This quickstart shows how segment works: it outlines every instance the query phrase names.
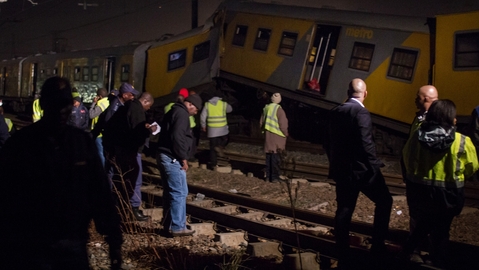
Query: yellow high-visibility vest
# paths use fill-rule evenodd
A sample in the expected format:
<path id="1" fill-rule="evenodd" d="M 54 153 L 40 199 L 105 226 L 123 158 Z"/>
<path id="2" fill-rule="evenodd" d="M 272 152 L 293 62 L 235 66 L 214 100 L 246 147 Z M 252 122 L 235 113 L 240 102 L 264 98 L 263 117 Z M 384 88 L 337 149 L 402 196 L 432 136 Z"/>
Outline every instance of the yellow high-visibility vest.
<path id="1" fill-rule="evenodd" d="M 226 115 L 227 103 L 220 100 L 218 100 L 216 105 L 211 104 L 213 103 L 207 102 L 206 104 L 208 113 L 207 120 L 207 126 L 210 127 L 216 128 L 221 127 L 223 127 L 227 125 L 227 120 Z"/>
<path id="2" fill-rule="evenodd" d="M 35 99 L 33 103 L 33 114 L 32 116 L 33 122 L 36 122 L 40 120 L 43 116 L 43 111 L 40 106 L 39 99 Z"/>
<path id="3" fill-rule="evenodd" d="M 264 119 L 263 134 L 265 129 L 266 130 L 282 137 L 286 137 L 282 131 L 281 132 L 277 116 L 277 110 L 282 107 L 278 104 L 274 103 L 270 103 L 264 107 L 263 113 Z"/>
<path id="4" fill-rule="evenodd" d="M 190 126 L 190 128 L 194 128 L 196 126 L 196 122 L 194 118 L 194 116 L 189 116 Z M 169 111 L 170 111 L 172 107 L 175 103 L 172 102 L 172 103 L 167 104 L 164 108 L 164 114 L 165 114 Z"/>
<path id="5" fill-rule="evenodd" d="M 13 127 L 13 121 L 12 123 L 11 119 L 7 118 L 4 118 L 6 123 L 8 127 L 8 130 L 10 133 Z"/>
<path id="6" fill-rule="evenodd" d="M 97 102 L 96 106 L 100 107 L 102 112 L 103 112 L 107 109 L 110 104 L 108 97 L 104 97 L 97 101 Z M 98 122 L 99 120 L 99 116 L 96 117 L 92 119 L 91 129 L 93 130 L 95 126 Z M 101 132 L 98 136 L 98 137 L 102 137 L 102 136 Z"/>

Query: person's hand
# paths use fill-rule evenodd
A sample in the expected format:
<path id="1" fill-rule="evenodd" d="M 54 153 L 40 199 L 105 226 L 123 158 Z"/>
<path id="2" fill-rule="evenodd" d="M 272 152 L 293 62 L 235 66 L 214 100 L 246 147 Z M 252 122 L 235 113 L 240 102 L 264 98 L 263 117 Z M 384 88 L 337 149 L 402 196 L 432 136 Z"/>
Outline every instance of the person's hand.
<path id="1" fill-rule="evenodd" d="M 202 130 L 204 132 L 206 132 L 206 127 L 202 127 L 201 131 Z"/>
<path id="2" fill-rule="evenodd" d="M 186 159 L 184 161 L 183 159 L 181 166 L 182 164 L 181 170 L 187 171 L 189 167 L 188 168 L 188 163 Z"/>
<path id="3" fill-rule="evenodd" d="M 150 129 L 153 134 L 157 129 L 159 127 L 156 125 L 150 125 L 149 129 Z"/>
<path id="4" fill-rule="evenodd" d="M 93 103 L 95 103 L 99 100 L 99 96 L 95 96 L 93 100 Z"/>

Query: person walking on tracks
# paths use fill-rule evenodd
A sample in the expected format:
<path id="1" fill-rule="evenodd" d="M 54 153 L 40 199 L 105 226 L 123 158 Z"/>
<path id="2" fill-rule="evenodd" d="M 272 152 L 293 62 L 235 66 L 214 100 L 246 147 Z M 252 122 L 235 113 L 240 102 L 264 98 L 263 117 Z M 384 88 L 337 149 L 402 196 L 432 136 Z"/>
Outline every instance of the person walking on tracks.
<path id="1" fill-rule="evenodd" d="M 219 91 L 217 94 L 206 102 L 200 116 L 200 120 L 202 131 L 207 133 L 210 143 L 210 166 L 214 169 L 217 165 L 217 156 L 224 156 L 224 148 L 228 142 L 229 129 L 226 114 L 232 112 L 232 106 L 221 99 Z"/>
<path id="2" fill-rule="evenodd" d="M 97 95 L 94 99 L 91 107 L 89 111 L 89 116 L 92 120 L 91 127 L 92 131 L 99 120 L 100 115 L 109 107 L 110 103 L 108 96 L 108 92 L 106 88 L 101 88 L 97 90 Z M 103 164 L 105 164 L 105 159 L 103 151 L 102 139 L 102 135 L 103 134 L 99 133 L 95 140 L 96 145 L 98 149 L 100 158 L 101 158 Z"/>
<path id="3" fill-rule="evenodd" d="M 288 120 L 284 111 L 279 104 L 281 101 L 281 97 L 280 93 L 274 93 L 271 97 L 271 103 L 265 106 L 260 120 L 260 126 L 262 131 L 265 135 L 265 139 L 264 150 L 266 154 L 266 181 L 275 182 L 280 182 L 280 152 L 284 150 L 288 133 Z"/>
<path id="4" fill-rule="evenodd" d="M 347 101 L 331 110 L 329 116 L 328 134 L 324 145 L 330 163 L 328 176 L 336 182 L 336 192 L 337 208 L 334 227 L 338 254 L 338 261 L 341 269 L 354 269 L 351 260 L 349 245 L 349 231 L 352 215 L 354 211 L 359 193 L 363 193 L 375 203 L 374 228 L 371 251 L 378 259 L 387 252 L 384 241 L 387 235 L 392 203 L 392 198 L 386 185 L 385 180 L 380 170 L 383 164 L 377 157 L 372 134 L 372 123 L 370 114 L 363 104 L 368 94 L 365 82 L 359 78 L 355 78 L 349 84 Z"/>
<path id="5" fill-rule="evenodd" d="M 202 106 L 202 101 L 199 95 L 189 95 L 184 102 L 179 101 L 173 105 L 170 111 L 163 117 L 162 126 L 158 142 L 159 146 L 158 151 L 157 163 L 160 171 L 164 190 L 163 221 L 163 229 L 167 232 L 171 231 L 172 236 L 186 236 L 191 235 L 196 231 L 186 228 L 186 199 L 188 192 L 186 173 L 188 169 L 188 164 L 187 160 L 191 146 L 192 137 L 189 119 L 189 116 L 195 116 Z"/>
<path id="6" fill-rule="evenodd" d="M 403 151 L 404 164 L 408 178 L 408 190 L 407 195 L 410 214 L 415 220 L 415 224 L 406 243 L 403 248 L 403 256 L 407 259 L 418 245 L 420 241 L 424 239 L 430 234 L 431 246 L 431 256 L 434 266 L 442 268 L 447 267 L 447 244 L 449 240 L 449 230 L 454 216 L 459 215 L 462 210 L 465 198 L 464 191 L 464 184 L 479 168 L 476 150 L 470 138 L 457 132 L 455 126 L 456 106 L 451 100 L 437 100 L 430 106 L 425 120 L 407 141 Z"/>
<path id="7" fill-rule="evenodd" d="M 119 215 L 114 203 L 107 176 L 102 166 L 95 146 L 88 133 L 67 124 L 73 101 L 69 82 L 66 78 L 53 77 L 46 80 L 42 87 L 41 105 L 44 110 L 44 115 L 41 120 L 20 130 L 10 138 L 0 152 L 0 169 L 2 176 L 2 187 L 0 191 L 0 212 L 9 219 L 0 223 L 1 255 L 1 264 L 3 269 L 44 269 L 61 270 L 66 269 L 83 270 L 90 269 L 87 250 L 87 245 L 90 223 L 94 219 L 96 231 L 106 236 L 110 251 L 111 269 L 120 269 L 122 237 Z"/>

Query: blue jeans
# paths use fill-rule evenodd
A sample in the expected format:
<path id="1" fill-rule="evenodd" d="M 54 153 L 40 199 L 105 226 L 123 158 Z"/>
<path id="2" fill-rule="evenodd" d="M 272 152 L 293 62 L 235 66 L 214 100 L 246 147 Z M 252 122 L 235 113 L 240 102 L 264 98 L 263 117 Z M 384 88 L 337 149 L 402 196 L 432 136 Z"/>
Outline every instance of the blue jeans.
<path id="1" fill-rule="evenodd" d="M 99 155 L 103 166 L 105 167 L 105 159 L 102 141 L 102 137 L 97 137 L 95 140 L 96 145 L 98 150 Z"/>
<path id="2" fill-rule="evenodd" d="M 163 225 L 164 229 L 170 229 L 174 232 L 186 229 L 186 199 L 188 192 L 188 188 L 186 178 L 186 171 L 182 170 L 180 162 L 162 153 L 158 155 L 157 161 L 161 175 L 164 191 L 163 198 Z"/>
<path id="3" fill-rule="evenodd" d="M 142 171 L 143 173 L 141 155 L 142 154 L 138 153 L 136 158 L 138 163 L 139 170 L 138 175 L 133 192 L 132 197 L 131 195 L 130 202 L 132 207 L 140 207 L 141 205 L 142 199 L 141 195 L 142 177 Z"/>

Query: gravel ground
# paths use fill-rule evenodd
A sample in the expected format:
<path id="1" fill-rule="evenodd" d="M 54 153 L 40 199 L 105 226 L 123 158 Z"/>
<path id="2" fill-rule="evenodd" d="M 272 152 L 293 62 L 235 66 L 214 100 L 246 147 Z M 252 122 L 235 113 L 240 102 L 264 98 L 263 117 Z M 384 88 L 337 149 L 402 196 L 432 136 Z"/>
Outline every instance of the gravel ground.
<path id="1" fill-rule="evenodd" d="M 208 269 L 225 269 L 227 264 L 236 257 L 231 258 L 231 254 L 242 254 L 244 248 L 233 249 L 214 242 L 212 238 L 207 236 L 167 238 L 159 235 L 150 230 L 141 229 L 141 233 L 125 234 L 124 255 L 124 269 L 204 269 L 202 262 L 207 261 Z M 187 174 L 188 183 L 224 191 L 236 190 L 238 192 L 247 194 L 256 199 L 261 199 L 284 205 L 290 205 L 286 183 L 270 183 L 258 178 L 244 175 L 224 174 L 198 168 L 190 168 Z M 296 190 L 295 207 L 319 212 L 330 215 L 334 215 L 336 208 L 335 193 L 334 186 L 320 187 L 313 187 L 308 184 L 300 184 L 292 186 Z M 463 213 L 454 219 L 450 232 L 450 240 L 475 245 L 479 244 L 479 233 L 477 229 L 479 222 L 479 210 L 475 208 L 466 208 Z M 107 246 L 98 235 L 94 235 L 89 245 L 93 269 L 108 269 L 108 251 Z M 391 215 L 390 228 L 408 230 L 409 224 L 409 216 L 406 200 L 398 198 L 393 204 Z M 372 224 L 374 212 L 374 204 L 361 193 L 352 219 Z M 288 152 L 286 159 L 294 158 L 298 162 L 320 164 L 327 164 L 327 158 L 323 155 L 292 152 Z M 262 146 L 249 146 L 232 143 L 227 146 L 227 151 L 247 153 L 254 155 L 263 156 Z M 384 172 L 396 174 L 400 171 L 397 162 L 385 160 Z M 188 263 L 187 257 L 192 259 L 192 255 L 198 264 L 198 268 Z M 200 148 L 207 148 L 207 142 L 201 141 Z M 278 262 L 274 259 L 270 260 L 266 259 L 267 263 L 274 264 Z M 159 224 L 151 224 L 148 226 L 159 228 Z M 155 171 L 155 168 L 143 168 L 147 170 Z M 266 262 L 256 262 L 255 266 Z"/>

